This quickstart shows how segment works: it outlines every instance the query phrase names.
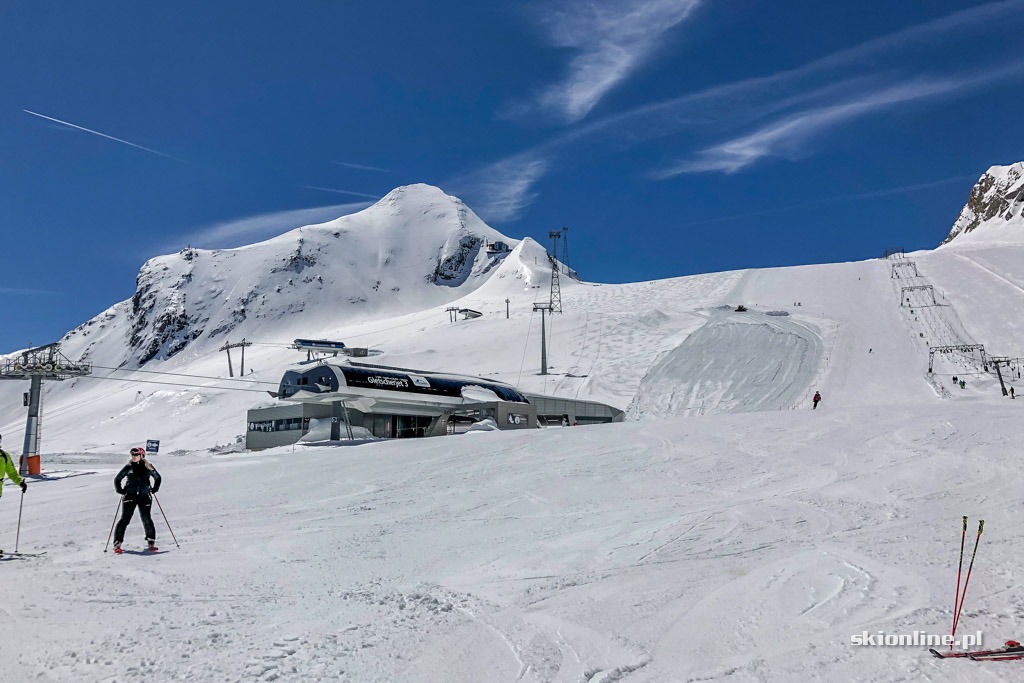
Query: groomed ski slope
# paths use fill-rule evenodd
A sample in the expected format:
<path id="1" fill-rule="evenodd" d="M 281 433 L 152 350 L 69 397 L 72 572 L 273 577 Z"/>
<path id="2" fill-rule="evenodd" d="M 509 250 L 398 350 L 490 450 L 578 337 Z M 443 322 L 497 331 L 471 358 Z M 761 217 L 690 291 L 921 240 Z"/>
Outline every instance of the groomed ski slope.
<path id="1" fill-rule="evenodd" d="M 1001 398 L 994 380 L 955 357 L 938 358 L 932 384 L 926 380 L 928 334 L 954 318 L 993 354 L 1020 356 L 1019 246 L 911 254 L 951 307 L 911 314 L 885 261 L 735 272 L 626 285 L 562 284 L 566 313 L 553 319 L 550 363 L 556 375 L 539 376 L 538 322 L 524 302 L 546 298 L 546 282 L 494 278 L 459 304 L 485 311 L 481 319 L 450 324 L 442 308 L 333 330 L 383 351 L 382 363 L 488 374 L 536 390 L 632 406 L 641 420 L 624 424 L 341 446 L 304 446 L 254 454 L 203 451 L 166 455 L 230 442 L 259 394 L 98 383 L 45 397 L 46 479 L 29 483 L 19 548 L 49 551 L 45 558 L 0 560 L 9 590 L 0 605 L 0 628 L 17 642 L 5 663 L 12 680 L 647 681 L 935 680 L 974 681 L 1024 679 L 1020 662 L 952 662 L 933 659 L 922 648 L 854 648 L 849 638 L 864 631 L 948 633 L 962 515 L 987 519 L 959 631 L 983 631 L 988 646 L 1022 635 L 1020 427 L 1024 403 Z M 176 549 L 158 512 L 159 556 L 102 554 L 117 502 L 111 480 L 130 446 L 163 436 L 162 454 L 152 458 L 166 479 L 159 496 L 182 545 Z M 264 345 L 246 355 L 258 378 L 275 381 L 295 352 Z M 12 548 L 20 494 L 9 482 L 0 504 L 0 547 Z M 153 368 L 222 376 L 224 356 L 179 358 Z M 755 352 L 787 382 L 756 379 L 728 359 Z M 679 395 L 702 395 L 705 411 L 695 415 L 692 402 L 659 402 L 656 387 L 676 382 Z M 143 547 L 138 519 L 127 532 L 129 550 Z M 13 415 L 4 430 L 10 448 L 22 419 Z M 817 388 L 825 402 L 812 412 L 807 399 Z M 952 388 L 951 374 L 968 378 L 967 389 Z M 786 342 L 764 345 L 765 334 L 780 334 Z M 514 298 L 510 320 L 504 320 L 504 298 Z"/>
<path id="2" fill-rule="evenodd" d="M 1020 402 L 941 402 L 923 409 L 893 405 L 758 413 L 330 448 L 300 447 L 263 454 L 159 459 L 165 482 L 159 497 L 183 546 L 176 550 L 158 511 L 159 556 L 101 553 L 117 500 L 110 481 L 121 460 L 64 456 L 64 468 L 90 473 L 33 483 L 26 498 L 21 547 L 49 551 L 47 558 L 0 560 L 8 588 L 0 615 L 12 646 L 4 666 L 9 679 L 66 681 L 181 680 L 523 681 L 856 680 L 1005 681 L 1020 676 L 1019 664 L 936 661 L 922 648 L 853 648 L 849 638 L 864 631 L 946 633 L 950 627 L 961 514 L 987 520 L 960 629 L 985 633 L 988 645 L 1019 634 L 1024 598 L 1020 583 L 1021 505 Z M 0 524 L 13 530 L 18 490 L 9 487 L 0 505 Z M 128 551 L 142 549 L 142 531 L 137 519 L 126 535 Z"/>

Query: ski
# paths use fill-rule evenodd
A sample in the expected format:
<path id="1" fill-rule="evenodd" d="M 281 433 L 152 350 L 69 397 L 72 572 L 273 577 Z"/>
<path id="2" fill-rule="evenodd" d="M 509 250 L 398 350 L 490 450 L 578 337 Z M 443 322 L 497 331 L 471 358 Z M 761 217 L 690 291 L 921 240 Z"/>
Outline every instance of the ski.
<path id="1" fill-rule="evenodd" d="M 928 651 L 937 658 L 966 658 L 971 653 L 965 652 L 957 652 L 941 653 L 933 648 Z M 982 651 L 975 654 L 996 653 L 1002 653 L 1002 650 Z"/>
<path id="2" fill-rule="evenodd" d="M 47 555 L 46 551 L 41 552 L 37 553 L 13 552 L 5 552 L 0 549 L 0 557 L 8 556 L 13 557 L 41 557 Z"/>
<path id="3" fill-rule="evenodd" d="M 996 656 L 977 656 L 971 655 L 970 660 L 979 662 L 986 661 L 1000 661 L 1019 660 L 1024 659 L 1024 655 Z"/>
<path id="4" fill-rule="evenodd" d="M 957 652 L 941 653 L 934 649 L 930 649 L 929 652 L 938 658 L 976 658 L 979 660 L 986 660 L 994 656 L 1005 655 L 1015 653 L 1024 653 L 1024 648 L 1017 641 L 1009 641 L 1005 646 L 997 649 L 976 651 L 972 652 Z"/>

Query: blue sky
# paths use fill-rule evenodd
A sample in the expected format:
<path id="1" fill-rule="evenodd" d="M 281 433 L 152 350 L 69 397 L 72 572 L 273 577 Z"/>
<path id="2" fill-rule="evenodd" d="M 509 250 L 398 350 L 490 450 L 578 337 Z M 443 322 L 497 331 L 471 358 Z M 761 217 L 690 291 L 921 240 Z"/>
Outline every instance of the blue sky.
<path id="1" fill-rule="evenodd" d="M 990 166 L 1024 160 L 1019 112 L 1024 110 L 1024 1 L 979 3 L 938 0 L 845 3 L 687 0 L 547 0 L 543 2 L 348 2 L 146 3 L 46 3 L 6 0 L 0 7 L 0 216 L 3 240 L 0 351 L 52 341 L 110 305 L 133 295 L 137 269 L 147 258 L 186 246 L 231 247 L 355 211 L 399 185 L 426 181 L 462 198 L 491 225 L 511 236 L 545 240 L 548 230 L 570 226 L 570 263 L 590 281 L 625 282 L 731 269 L 857 260 L 876 256 L 888 247 L 929 248 L 944 238 L 977 177 Z"/>

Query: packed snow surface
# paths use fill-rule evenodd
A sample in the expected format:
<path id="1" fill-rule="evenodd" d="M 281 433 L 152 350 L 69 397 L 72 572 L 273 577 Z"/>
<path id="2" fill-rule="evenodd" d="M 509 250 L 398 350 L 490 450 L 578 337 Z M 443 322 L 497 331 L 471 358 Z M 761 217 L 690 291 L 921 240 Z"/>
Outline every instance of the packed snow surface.
<path id="1" fill-rule="evenodd" d="M 959 631 L 984 633 L 988 645 L 1018 635 L 1024 609 L 1020 563 L 1021 523 L 1020 403 L 982 399 L 921 407 L 889 406 L 786 411 L 465 436 L 340 447 L 302 446 L 249 455 L 153 457 L 165 479 L 159 499 L 182 548 L 177 549 L 155 507 L 161 553 L 147 556 L 138 519 L 129 527 L 124 556 L 101 552 L 118 502 L 111 481 L 123 458 L 64 455 L 50 466 L 64 477 L 32 482 L 25 500 L 20 547 L 49 552 L 44 558 L 0 560 L 8 588 L 0 618 L 13 646 L 6 657 L 7 680 L 101 681 L 148 680 L 555 681 L 1009 680 L 1021 676 L 1018 664 L 936 661 L 922 647 L 852 648 L 850 638 L 865 631 L 949 633 L 961 515 L 987 519 Z M 19 492 L 9 485 L 0 504 L 5 547 L 12 546 Z"/>
<path id="2" fill-rule="evenodd" d="M 255 314 L 235 320 L 249 340 L 245 376 L 229 379 L 219 330 L 238 310 L 201 306 L 203 333 L 179 316 L 182 349 L 135 364 L 130 303 L 118 304 L 69 337 L 68 349 L 89 355 L 98 377 L 45 385 L 42 477 L 31 478 L 25 497 L 8 481 L 0 502 L 0 547 L 47 553 L 39 558 L 4 556 L 0 627 L 7 636 L 3 680 L 20 681 L 560 681 L 1024 681 L 1024 662 L 941 661 L 921 646 L 855 647 L 853 635 L 950 632 L 963 515 L 969 516 L 968 557 L 979 518 L 986 520 L 958 633 L 982 632 L 989 647 L 1024 634 L 1022 430 L 1024 403 L 1002 396 L 998 380 L 974 352 L 934 353 L 936 347 L 984 344 L 989 357 L 1024 357 L 1024 245 L 973 240 L 890 260 L 740 271 L 612 286 L 562 277 L 563 313 L 546 319 L 551 375 L 540 375 L 540 318 L 531 305 L 547 300 L 550 272 L 542 247 L 528 238 L 495 258 L 465 235 L 493 239 L 485 225 L 465 232 L 469 215 L 421 187 L 416 201 L 446 205 L 423 259 L 407 244 L 400 290 L 361 291 L 367 302 L 330 309 L 284 287 L 275 299 L 253 274 L 254 297 L 292 317 L 263 324 Z M 335 339 L 370 348 L 375 363 L 484 376 L 544 394 L 601 401 L 629 411 L 627 423 L 508 432 L 488 429 L 433 439 L 305 443 L 255 454 L 241 451 L 246 408 L 269 403 L 266 393 L 301 356 L 285 346 L 296 337 Z M 129 450 L 148 439 L 160 439 L 161 504 L 181 548 L 155 506 L 160 553 L 145 554 L 140 521 L 129 526 L 124 555 L 102 552 L 118 505 L 112 481 Z M 23 382 L 0 385 L 5 448 L 20 455 Z M 390 272 L 385 249 L 370 270 L 332 280 L 308 263 L 301 268 L 310 290 Z M 220 256 L 242 272 L 250 254 L 275 262 L 281 255 L 265 246 Z M 349 240 L 327 229 L 307 231 L 303 244 Z M 459 277 L 441 288 L 426 279 L 441 264 Z M 1018 364 L 1001 366 L 1008 387 L 1024 388 Z M 368 234 L 394 235 L 380 206 Z M 483 317 L 451 322 L 449 307 L 478 309 Z M 157 278 L 150 283 L 154 301 L 173 300 Z M 187 284 L 196 293 L 211 285 L 196 274 Z M 400 202 L 386 209 L 401 218 L 412 215 Z M 313 426 L 312 440 L 330 434 L 325 423 Z M 815 389 L 825 400 L 810 410 Z"/>

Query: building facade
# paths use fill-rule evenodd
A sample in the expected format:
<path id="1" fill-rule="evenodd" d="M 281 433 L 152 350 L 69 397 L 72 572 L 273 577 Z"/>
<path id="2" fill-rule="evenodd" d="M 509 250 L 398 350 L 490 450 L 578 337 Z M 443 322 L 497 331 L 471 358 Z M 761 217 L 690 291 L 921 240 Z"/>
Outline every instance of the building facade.
<path id="1" fill-rule="evenodd" d="M 337 366 L 330 373 L 325 364 L 286 373 L 279 396 L 288 399 L 274 406 L 250 409 L 247 414 L 246 449 L 257 450 L 297 443 L 317 425 L 316 438 L 326 440 L 357 439 L 421 438 L 462 433 L 475 423 L 490 419 L 500 430 L 537 428 L 563 425 L 585 425 L 623 421 L 624 411 L 598 402 L 522 393 L 509 386 L 487 380 L 357 364 L 356 370 L 346 365 L 345 376 Z M 482 386 L 488 390 L 474 400 L 461 396 L 468 386 L 477 391 Z M 397 386 L 404 378 L 408 378 L 407 386 Z M 488 394 L 496 400 L 485 400 Z M 322 427 L 329 423 L 329 432 Z"/>

